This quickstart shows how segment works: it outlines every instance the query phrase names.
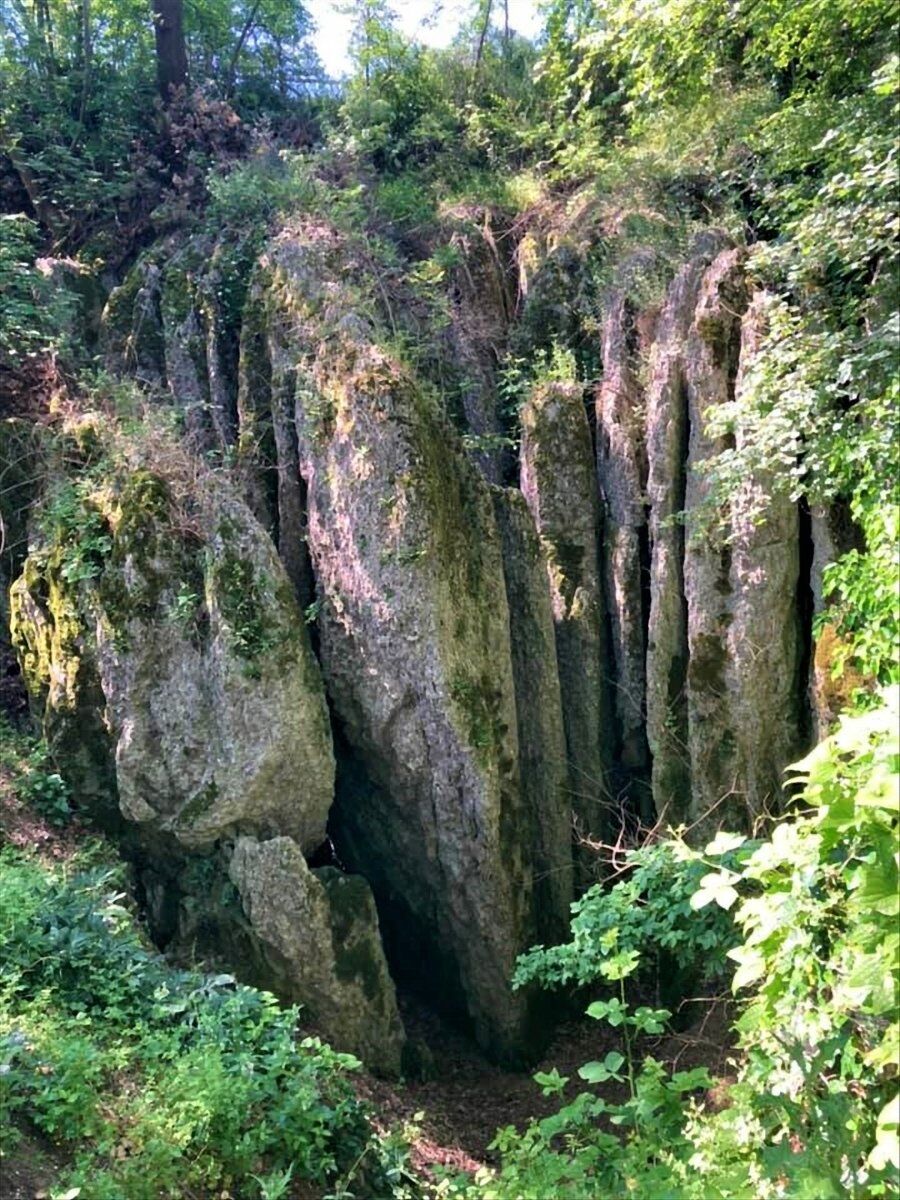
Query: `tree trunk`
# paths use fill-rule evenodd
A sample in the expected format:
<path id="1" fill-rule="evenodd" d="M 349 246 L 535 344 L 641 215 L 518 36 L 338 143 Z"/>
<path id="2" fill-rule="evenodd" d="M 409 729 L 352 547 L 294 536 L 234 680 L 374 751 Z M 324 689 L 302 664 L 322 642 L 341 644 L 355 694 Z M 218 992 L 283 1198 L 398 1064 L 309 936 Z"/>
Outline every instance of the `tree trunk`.
<path id="1" fill-rule="evenodd" d="M 484 0 L 483 15 L 483 21 L 480 32 L 476 53 L 474 67 L 474 73 L 476 78 L 479 72 L 483 55 L 486 37 L 490 26 L 490 22 L 492 6 L 492 0 Z"/>
<path id="2" fill-rule="evenodd" d="M 187 53 L 183 27 L 183 0 L 152 0 L 156 50 L 158 88 L 164 103 L 169 103 L 173 89 L 187 85 L 188 79 Z"/>

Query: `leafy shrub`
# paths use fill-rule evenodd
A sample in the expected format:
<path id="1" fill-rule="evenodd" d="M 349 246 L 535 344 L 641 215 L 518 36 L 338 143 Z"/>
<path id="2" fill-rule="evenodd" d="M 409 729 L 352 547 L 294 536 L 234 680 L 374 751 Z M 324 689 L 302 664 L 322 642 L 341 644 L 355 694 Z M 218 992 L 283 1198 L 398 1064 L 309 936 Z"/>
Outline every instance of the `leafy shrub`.
<path id="1" fill-rule="evenodd" d="M 7 1130 L 13 1118 L 26 1118 L 50 1137 L 65 1142 L 74 1163 L 66 1184 L 89 1187 L 93 1200 L 178 1198 L 189 1188 L 236 1188 L 241 1196 L 265 1195 L 280 1172 L 320 1184 L 352 1174 L 363 1195 L 404 1196 L 406 1172 L 402 1153 L 375 1134 L 348 1078 L 359 1062 L 312 1038 L 297 1038 L 297 1009 L 282 1009 L 271 995 L 236 984 L 231 976 L 173 970 L 145 947 L 122 895 L 120 872 L 106 868 L 66 877 L 45 872 L 17 854 L 5 850 L 0 861 L 0 1119 Z"/>
<path id="2" fill-rule="evenodd" d="M 65 825 L 71 817 L 70 790 L 62 776 L 50 769 L 51 764 L 45 747 L 41 743 L 29 754 L 27 771 L 17 782 L 16 790 L 19 797 L 53 825 L 60 826 Z"/>
<path id="3" fill-rule="evenodd" d="M 676 1200 L 765 1200 L 783 1197 L 862 1198 L 900 1196 L 900 1107 L 895 1066 L 900 1055 L 900 939 L 896 933 L 900 910 L 900 737 L 900 697 L 894 689 L 876 711 L 845 717 L 837 731 L 790 771 L 803 785 L 796 813 L 776 825 L 770 838 L 758 843 L 722 832 L 700 853 L 678 842 L 646 851 L 645 867 L 672 859 L 682 898 L 671 921 L 645 892 L 621 883 L 605 894 L 595 888 L 576 909 L 573 943 L 557 949 L 532 951 L 520 961 L 517 979 L 602 979 L 619 990 L 589 1007 L 589 1014 L 623 1032 L 622 1049 L 579 1069 L 588 1084 L 625 1083 L 628 1097 L 619 1103 L 587 1090 L 524 1130 L 500 1129 L 492 1147 L 502 1156 L 500 1169 L 442 1181 L 443 1194 L 461 1200 L 519 1200 L 523 1197 L 671 1197 Z M 690 955 L 717 938 L 716 955 L 738 963 L 732 987 L 746 998 L 736 1028 L 740 1053 L 737 1077 L 720 1112 L 707 1109 L 697 1092 L 711 1083 L 703 1070 L 670 1073 L 651 1057 L 638 1069 L 635 1037 L 661 1031 L 667 1012 L 629 1005 L 624 982 L 639 966 L 645 930 L 649 947 L 672 939 Z M 562 1094 L 570 1080 L 555 1071 L 534 1076 L 546 1094 Z M 708 923 L 691 932 L 692 914 Z M 728 932 L 725 921 L 732 909 L 736 925 Z"/>
<path id="4" fill-rule="evenodd" d="M 35 257 L 38 251 L 38 231 L 36 223 L 23 214 L 0 214 L 0 362 L 20 365 L 25 360 L 55 349 L 60 345 L 68 307 L 64 289 L 51 287 L 50 280 L 35 267 Z"/>
<path id="5" fill-rule="evenodd" d="M 683 986 L 690 977 L 711 979 L 727 970 L 726 953 L 737 939 L 731 918 L 717 906 L 697 914 L 690 904 L 706 868 L 685 843 L 674 838 L 628 852 L 624 878 L 611 888 L 601 883 L 594 885 L 572 906 L 571 941 L 555 947 L 533 949 L 519 959 L 514 979 L 518 986 L 535 980 L 545 986 L 573 984 L 581 986 L 601 980 L 611 956 L 622 952 L 633 956 L 647 979 L 665 981 L 668 995 L 684 995 Z"/>

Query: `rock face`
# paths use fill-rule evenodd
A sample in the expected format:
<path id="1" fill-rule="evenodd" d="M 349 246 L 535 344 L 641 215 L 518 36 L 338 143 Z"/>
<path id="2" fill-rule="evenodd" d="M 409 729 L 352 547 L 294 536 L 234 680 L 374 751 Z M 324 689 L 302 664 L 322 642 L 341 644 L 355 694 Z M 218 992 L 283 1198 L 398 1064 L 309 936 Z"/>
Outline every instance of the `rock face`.
<path id="1" fill-rule="evenodd" d="M 109 369 L 131 375 L 157 393 L 168 392 L 173 404 L 183 415 L 189 440 L 199 453 L 222 452 L 234 444 L 237 426 L 237 373 L 240 312 L 251 262 L 246 244 L 228 245 L 201 234 L 193 239 L 169 238 L 140 257 L 123 282 L 109 296 L 100 320 L 100 346 Z"/>
<path id="2" fill-rule="evenodd" d="M 647 731 L 653 758 L 653 790 L 656 807 L 671 821 L 688 822 L 698 838 L 715 825 L 747 827 L 768 807 L 778 807 L 781 771 L 803 744 L 806 719 L 802 685 L 803 642 L 798 615 L 800 574 L 797 508 L 779 500 L 769 505 L 763 525 L 754 520 L 764 479 L 748 479 L 723 513 L 709 513 L 709 483 L 702 466 L 726 445 L 708 434 L 709 410 L 739 396 L 765 325 L 766 296 L 749 294 L 745 276 L 745 250 L 723 248 L 713 240 L 700 250 L 672 284 L 657 326 L 647 404 L 651 554 L 651 605 L 648 630 Z M 684 509 L 687 528 L 672 519 Z"/>
<path id="3" fill-rule="evenodd" d="M 497 384 L 497 370 L 507 345 L 509 328 L 515 305 L 515 295 L 512 287 L 514 246 L 509 228 L 504 229 L 489 209 L 463 208 L 448 213 L 449 240 L 453 261 L 448 280 L 452 348 L 461 373 L 461 401 L 466 424 L 476 440 L 473 459 L 486 478 L 495 484 L 501 482 L 508 453 L 490 444 L 505 434 Z"/>
<path id="4" fill-rule="evenodd" d="M 334 786 L 334 759 L 322 681 L 285 571 L 263 530 L 223 480 L 170 476 L 142 467 L 112 473 L 92 489 L 74 488 L 44 507 L 44 536 L 37 539 L 11 592 L 11 630 L 50 748 L 80 798 L 117 835 L 137 865 L 152 927 L 163 942 L 194 942 L 248 967 L 255 981 L 309 1007 L 326 1036 L 384 1073 L 397 1073 L 403 1034 L 380 942 L 375 904 L 365 882 L 332 869 L 312 873 L 303 859 L 323 842 Z M 228 907 L 219 880 L 222 856 L 237 839 L 229 868 L 250 925 Z"/>
<path id="5" fill-rule="evenodd" d="M 509 612 L 513 675 L 516 697 L 520 779 L 526 810 L 535 822 L 534 886 L 535 924 L 546 940 L 564 940 L 568 930 L 566 919 L 573 893 L 573 866 L 570 831 L 571 819 L 567 757 L 553 617 L 547 573 L 548 565 L 523 495 L 517 489 L 495 489 L 493 493 L 495 515 L 500 533 Z"/>
<path id="6" fill-rule="evenodd" d="M 229 866 L 229 876 L 240 893 L 242 904 L 280 984 L 278 993 L 303 1004 L 337 1048 L 354 1053 L 377 1072 L 390 1075 L 399 1073 L 404 1036 L 392 981 L 384 957 L 373 896 L 364 880 L 329 867 L 310 871 L 297 843 L 283 836 L 263 842 L 239 836 Z"/>
<path id="7" fill-rule="evenodd" d="M 468 1013 L 480 1043 L 500 1057 L 520 1054 L 528 1006 L 508 986 L 516 954 L 539 934 L 532 901 L 536 829 L 519 785 L 517 723 L 506 590 L 491 497 L 429 393 L 406 367 L 377 346 L 378 330 L 341 282 L 352 272 L 353 249 L 328 228 L 308 225 L 277 237 L 266 258 L 274 318 L 291 331 L 296 377 L 296 426 L 308 514 L 308 541 L 317 584 L 320 654 L 330 700 L 366 779 L 340 796 L 336 823 L 347 857 L 366 871 L 385 914 L 403 912 L 401 941 L 428 947 L 435 960 L 429 970 Z"/>
<path id="8" fill-rule="evenodd" d="M 597 470 L 604 510 L 603 568 L 606 599 L 610 622 L 610 646 L 614 668 L 614 704 L 617 727 L 617 759 L 630 786 L 632 802 L 645 821 L 652 821 L 653 811 L 649 750 L 646 731 L 646 632 L 649 613 L 649 546 L 647 480 L 648 473 L 642 391 L 638 377 L 639 356 L 649 350 L 640 337 L 638 317 L 625 292 L 617 291 L 609 299 L 602 344 L 603 377 L 596 394 Z"/>
<path id="9" fill-rule="evenodd" d="M 242 963 L 250 976 L 307 1008 L 327 1036 L 383 1072 L 398 1071 L 403 1037 L 387 961 L 467 1022 L 488 1053 L 514 1063 L 535 1055 L 533 998 L 508 986 L 519 952 L 565 936 L 573 887 L 597 875 L 596 855 L 572 852 L 572 829 L 605 841 L 656 821 L 687 826 L 697 840 L 719 825 L 747 827 L 780 800 L 781 771 L 837 702 L 827 683 L 837 643 L 827 628 L 812 653 L 809 618 L 823 607 L 823 563 L 852 544 L 837 511 L 809 513 L 776 499 L 757 521 L 769 480 L 750 476 L 715 510 L 707 467 L 721 450 L 744 448 L 741 419 L 723 436 L 712 414 L 748 391 L 771 300 L 749 284 L 745 252 L 715 230 L 700 236 L 658 307 L 645 308 L 665 269 L 655 252 L 632 252 L 602 285 L 616 219 L 594 201 L 565 201 L 523 231 L 483 208 L 454 210 L 443 218 L 444 257 L 419 262 L 417 281 L 447 283 L 432 338 L 433 292 L 426 304 L 393 263 L 382 279 L 370 244 L 308 217 L 284 228 L 249 272 L 254 242 L 169 238 L 142 257 L 107 303 L 99 340 L 108 362 L 176 411 L 187 438 L 112 452 L 96 419 L 76 431 L 59 492 L 37 501 L 14 463 L 5 502 L 0 572 L 12 595 L 0 605 L 52 750 L 82 800 L 122 839 L 138 868 L 146 911 L 162 945 L 203 944 Z M 520 488 L 497 487 L 515 476 L 498 389 L 504 355 L 545 366 L 521 408 Z M 358 876 L 308 866 L 327 838 Z M 574 362 L 591 385 L 545 378 Z M 23 431 L 3 423 L 0 438 L 15 453 Z M 235 471 L 212 474 L 205 466 L 235 459 Z"/>
<path id="10" fill-rule="evenodd" d="M 606 697 L 608 665 L 604 642 L 604 607 L 599 564 L 600 516 L 592 441 L 580 385 L 553 382 L 536 388 L 522 411 L 521 488 L 533 517 L 547 560 L 556 641 L 572 805 L 584 833 L 602 834 L 608 831 L 606 772 L 612 731 Z"/>
<path id="11" fill-rule="evenodd" d="M 82 740 L 85 709 L 103 718 L 98 759 L 111 754 L 114 780 L 68 765 L 78 790 L 109 811 L 115 804 L 125 820 L 175 837 L 182 846 L 201 850 L 239 829 L 264 835 L 286 834 L 310 851 L 322 842 L 333 789 L 334 767 L 323 691 L 302 622 L 292 600 L 277 556 L 244 506 L 223 487 L 198 498 L 194 529 L 186 544 L 173 529 L 177 502 L 167 482 L 149 470 L 136 470 L 114 495 L 85 496 L 71 535 L 63 529 L 30 556 L 12 592 L 12 627 L 27 680 L 41 707 L 50 748 L 65 758 L 64 747 Z M 98 558 L 81 564 L 76 541 L 89 525 L 96 529 Z"/>

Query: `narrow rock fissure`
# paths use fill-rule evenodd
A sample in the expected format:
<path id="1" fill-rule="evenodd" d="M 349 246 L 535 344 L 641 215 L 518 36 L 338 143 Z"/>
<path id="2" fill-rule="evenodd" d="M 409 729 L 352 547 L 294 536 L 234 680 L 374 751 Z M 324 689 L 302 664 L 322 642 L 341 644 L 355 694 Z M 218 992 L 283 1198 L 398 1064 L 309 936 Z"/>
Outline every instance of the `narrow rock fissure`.
<path id="1" fill-rule="evenodd" d="M 389 879 L 389 874 L 373 856 L 363 831 L 356 826 L 355 814 L 380 788 L 348 740 L 343 723 L 330 705 L 337 771 L 334 802 L 328 820 L 328 841 L 334 856 L 334 866 L 364 876 L 372 891 L 377 908 L 381 938 L 391 975 L 400 997 L 410 999 L 448 1019 L 469 1037 L 473 1036 L 473 1028 L 467 1012 L 466 998 L 458 971 L 448 956 L 442 953 L 439 931 L 414 913 L 409 903 Z"/>
<path id="2" fill-rule="evenodd" d="M 798 503 L 799 566 L 795 601 L 800 645 L 797 660 L 797 672 L 794 686 L 799 740 L 805 748 L 813 741 L 814 724 L 809 684 L 813 652 L 813 620 L 815 604 L 812 583 L 814 552 L 811 512 L 806 498 L 802 498 Z"/>

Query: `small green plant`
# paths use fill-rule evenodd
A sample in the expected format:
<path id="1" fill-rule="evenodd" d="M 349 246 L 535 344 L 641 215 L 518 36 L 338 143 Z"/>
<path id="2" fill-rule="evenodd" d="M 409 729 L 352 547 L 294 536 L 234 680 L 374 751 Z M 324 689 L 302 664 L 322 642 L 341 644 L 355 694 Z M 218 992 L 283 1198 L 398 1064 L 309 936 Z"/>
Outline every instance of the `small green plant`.
<path id="1" fill-rule="evenodd" d="M 70 789 L 60 774 L 48 769 L 49 763 L 47 751 L 39 745 L 29 757 L 29 768 L 26 774 L 18 780 L 17 791 L 20 798 L 29 805 L 52 825 L 60 827 L 68 823 L 71 818 L 72 812 L 70 805 Z"/>

